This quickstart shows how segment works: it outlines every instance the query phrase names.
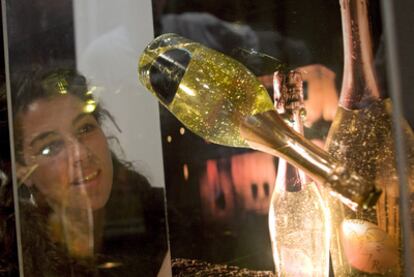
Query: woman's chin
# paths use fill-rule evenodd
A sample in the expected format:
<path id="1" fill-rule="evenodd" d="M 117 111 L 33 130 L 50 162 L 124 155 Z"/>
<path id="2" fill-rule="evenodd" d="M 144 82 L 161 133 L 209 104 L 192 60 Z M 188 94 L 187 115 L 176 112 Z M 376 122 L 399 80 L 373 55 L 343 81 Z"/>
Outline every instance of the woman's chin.
<path id="1" fill-rule="evenodd" d="M 102 189 L 92 189 L 93 186 L 89 187 L 87 186 L 83 187 L 81 186 L 71 189 L 69 193 L 64 196 L 63 199 L 58 206 L 61 209 L 68 210 L 66 209 L 75 210 L 81 210 L 96 211 L 104 208 L 108 201 L 110 194 L 112 185 L 109 185 L 109 189 L 102 185 Z"/>

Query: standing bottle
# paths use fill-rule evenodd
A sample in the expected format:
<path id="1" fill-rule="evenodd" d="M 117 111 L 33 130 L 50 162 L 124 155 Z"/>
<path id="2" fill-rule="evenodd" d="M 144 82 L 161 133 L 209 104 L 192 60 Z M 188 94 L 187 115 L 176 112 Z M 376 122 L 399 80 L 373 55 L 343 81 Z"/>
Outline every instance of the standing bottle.
<path id="1" fill-rule="evenodd" d="M 392 128 L 391 107 L 390 99 L 384 99 L 379 89 L 375 74 L 368 14 L 368 0 L 340 0 L 344 48 L 344 72 L 338 110 L 330 129 L 326 143 L 326 150 L 346 166 L 368 180 L 374 181 L 377 187 L 384 191 L 373 210 L 357 213 L 350 210 L 343 205 L 329 197 L 330 212 L 332 216 L 332 233 L 331 252 L 334 272 L 335 276 L 397 276 L 401 274 L 400 256 L 401 242 L 398 200 L 399 193 Z M 406 132 L 412 139 L 412 131 L 408 128 Z"/>
<path id="2" fill-rule="evenodd" d="M 269 212 L 269 228 L 272 245 L 274 263 L 278 276 L 308 276 L 321 277 L 329 275 L 329 243 L 330 227 L 328 211 L 318 189 L 317 185 L 306 176 L 304 172 L 289 164 L 286 160 L 279 158 L 278 168 L 275 188 L 272 195 Z M 296 132 L 303 134 L 303 124 L 302 119 L 304 108 L 303 101 L 302 80 L 299 72 L 291 71 L 285 78 L 283 74 L 275 73 L 274 78 L 275 102 L 276 109 L 289 123 Z"/>

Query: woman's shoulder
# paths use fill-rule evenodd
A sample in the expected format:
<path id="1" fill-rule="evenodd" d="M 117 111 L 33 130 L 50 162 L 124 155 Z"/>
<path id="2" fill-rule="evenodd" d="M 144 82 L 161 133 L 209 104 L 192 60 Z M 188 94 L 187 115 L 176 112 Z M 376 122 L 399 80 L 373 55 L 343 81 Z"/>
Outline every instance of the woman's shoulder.
<path id="1" fill-rule="evenodd" d="M 163 188 L 152 187 L 146 178 L 139 173 L 127 168 L 117 172 L 117 179 L 114 180 L 114 184 L 110 199 L 107 203 L 105 225 L 105 251 L 122 259 L 124 263 L 129 264 L 129 261 L 133 261 L 134 266 L 127 266 L 131 269 L 134 268 L 141 270 L 148 270 L 154 275 L 158 271 L 167 250 L 167 236 L 164 194 Z"/>
<path id="2" fill-rule="evenodd" d="M 113 214 L 117 214 L 116 218 L 135 218 L 134 222 L 142 221 L 143 224 L 145 224 L 147 229 L 152 227 L 150 226 L 158 226 L 158 228 L 165 224 L 166 208 L 164 188 L 151 186 L 147 178 L 141 174 L 129 168 L 124 168 L 117 171 L 116 176 L 108 205 L 109 213 Z"/>
<path id="3" fill-rule="evenodd" d="M 149 206 L 154 208 L 159 207 L 164 208 L 164 188 L 160 187 L 155 187 L 151 185 L 147 177 L 135 170 L 131 165 L 127 163 L 123 163 L 119 161 L 114 162 L 115 167 L 114 174 L 114 185 L 113 190 L 114 194 L 124 195 L 129 194 L 133 196 L 135 200 L 140 199 L 140 201 L 145 202 L 146 206 Z"/>

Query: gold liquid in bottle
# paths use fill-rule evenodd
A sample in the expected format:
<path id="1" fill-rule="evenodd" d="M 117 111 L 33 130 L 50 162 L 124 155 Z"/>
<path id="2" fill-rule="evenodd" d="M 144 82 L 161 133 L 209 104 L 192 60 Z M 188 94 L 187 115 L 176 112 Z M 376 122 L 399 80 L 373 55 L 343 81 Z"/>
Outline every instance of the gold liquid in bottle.
<path id="1" fill-rule="evenodd" d="M 271 201 L 272 203 L 269 213 L 269 227 L 272 240 L 273 258 L 275 262 L 276 272 L 279 276 L 309 276 L 320 277 L 329 275 L 329 243 L 330 237 L 329 216 L 322 198 L 315 183 L 311 182 L 304 185 L 303 189 L 295 192 L 281 191 L 276 191 Z"/>
<path id="2" fill-rule="evenodd" d="M 327 142 L 328 151 L 362 176 L 375 181 L 376 185 L 384 191 L 377 203 L 376 208 L 369 213 L 355 213 L 337 203 L 332 205 L 336 211 L 332 211 L 333 219 L 337 226 L 335 237 L 342 250 L 337 249 L 333 255 L 333 260 L 336 265 L 336 276 L 363 276 L 361 272 L 373 274 L 380 274 L 380 276 L 399 276 L 399 252 L 397 248 L 400 241 L 400 235 L 398 201 L 398 182 L 395 161 L 392 128 L 390 114 L 388 108 L 391 104 L 389 100 L 375 102 L 365 109 L 351 110 L 339 107 L 336 117 L 331 127 Z M 334 257 L 342 252 L 341 263 Z M 358 232 L 349 232 L 350 229 L 361 230 Z"/>
<path id="3" fill-rule="evenodd" d="M 205 47 L 200 48 L 199 44 L 185 40 L 169 49 L 164 47 L 152 49 L 148 49 L 142 57 L 138 68 L 142 68 L 141 72 L 148 70 L 148 66 L 154 65 L 151 72 L 147 72 L 153 76 L 158 69 L 162 75 L 166 69 L 151 62 L 162 53 L 167 60 L 167 55 L 175 56 L 180 54 L 176 51 L 181 51 L 184 57 L 188 52 L 188 57 L 183 58 L 187 70 L 183 73 L 172 65 L 170 75 L 180 74 L 181 80 L 180 85 L 171 89 L 177 89 L 171 102 L 167 98 L 163 104 L 167 105 L 170 111 L 191 130 L 207 140 L 219 144 L 240 147 L 249 147 L 240 135 L 239 126 L 244 117 L 266 111 L 273 110 L 273 104 L 264 86 L 260 84 L 253 74 L 242 65 L 225 55 Z M 146 79 L 141 77 L 142 82 L 152 91 L 158 80 L 152 81 L 150 77 Z M 175 35 L 170 35 L 173 40 Z"/>

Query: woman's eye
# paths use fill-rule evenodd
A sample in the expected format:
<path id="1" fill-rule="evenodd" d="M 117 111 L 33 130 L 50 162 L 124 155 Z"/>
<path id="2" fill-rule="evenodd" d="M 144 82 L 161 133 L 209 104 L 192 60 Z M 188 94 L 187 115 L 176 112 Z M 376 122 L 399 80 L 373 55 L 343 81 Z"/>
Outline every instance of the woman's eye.
<path id="1" fill-rule="evenodd" d="M 64 142 L 58 141 L 54 141 L 41 148 L 40 152 L 39 150 L 39 155 L 44 156 L 53 156 L 57 154 L 62 149 L 63 143 Z"/>
<path id="2" fill-rule="evenodd" d="M 91 132 L 96 129 L 96 126 L 92 124 L 85 124 L 83 125 L 78 129 L 77 134 L 79 135 L 83 135 Z"/>

